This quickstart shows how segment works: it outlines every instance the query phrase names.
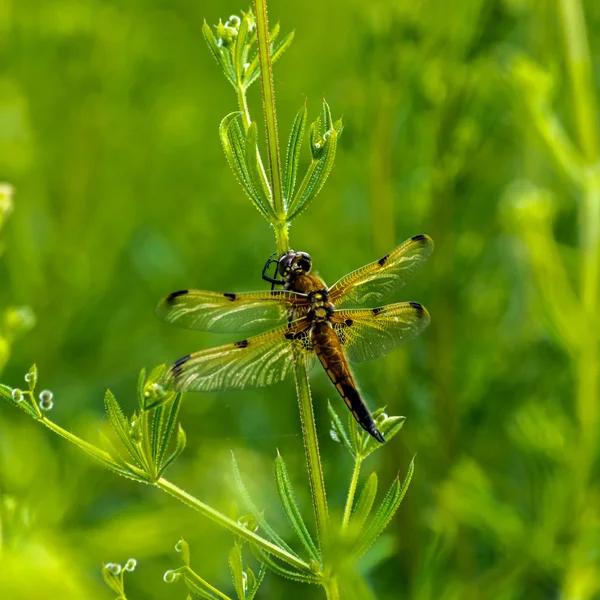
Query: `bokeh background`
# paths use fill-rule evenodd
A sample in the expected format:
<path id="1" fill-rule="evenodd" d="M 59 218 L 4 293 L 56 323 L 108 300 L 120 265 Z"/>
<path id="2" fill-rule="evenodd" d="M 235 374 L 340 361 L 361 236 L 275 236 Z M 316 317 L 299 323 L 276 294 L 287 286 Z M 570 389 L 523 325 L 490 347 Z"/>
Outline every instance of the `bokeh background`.
<path id="1" fill-rule="evenodd" d="M 408 417 L 402 433 L 366 464 L 365 475 L 376 467 L 383 487 L 417 455 L 415 478 L 389 530 L 362 565 L 379 599 L 600 599 L 600 524 L 595 439 L 597 390 L 583 387 L 578 335 L 597 340 L 592 321 L 581 321 L 579 240 L 588 223 L 581 211 L 590 188 L 569 173 L 565 147 L 593 162 L 594 153 L 581 146 L 581 130 L 596 138 L 595 120 L 577 125 L 581 95 L 572 91 L 561 9 L 579 3 L 530 0 L 335 0 L 271 1 L 270 18 L 297 32 L 294 43 L 275 68 L 280 134 L 285 141 L 294 115 L 306 98 L 313 120 L 324 96 L 345 126 L 332 176 L 319 197 L 291 228 L 292 247 L 310 252 L 317 270 L 329 282 L 387 252 L 408 237 L 425 231 L 436 240 L 435 255 L 397 299 L 421 301 L 432 312 L 432 325 L 418 340 L 374 363 L 355 368 L 369 404 Z M 94 443 L 106 427 L 102 399 L 108 386 L 127 409 L 133 411 L 138 371 L 229 339 L 179 330 L 158 321 L 152 310 L 160 297 L 180 287 L 236 291 L 263 289 L 259 271 L 274 247 L 274 238 L 229 171 L 217 136 L 218 123 L 237 103 L 205 44 L 200 27 L 248 7 L 231 1 L 3 0 L 0 6 L 0 178 L 15 186 L 14 211 L 0 233 L 4 251 L 0 259 L 0 308 L 30 306 L 37 325 L 12 343 L 1 382 L 18 387 L 31 363 L 37 363 L 42 386 L 55 392 L 54 420 Z M 114 476 L 7 404 L 0 407 L 0 598 L 111 598 L 100 577 L 100 564 L 135 557 L 139 566 L 128 578 L 128 598 L 185 598 L 185 590 L 162 582 L 163 572 L 180 564 L 172 547 L 183 534 L 190 543 L 197 572 L 231 592 L 227 561 L 232 536 L 157 491 Z M 169 478 L 226 513 L 233 509 L 230 449 L 272 520 L 285 531 L 272 474 L 276 448 L 286 459 L 307 515 L 310 507 L 295 395 L 292 383 L 258 391 L 187 396 L 181 415 L 189 446 Z M 325 375 L 315 372 L 312 382 L 331 510 L 341 512 L 352 465 L 328 432 L 327 400 L 345 410 Z M 590 91 L 600 83 L 600 3 L 583 1 L 593 67 Z M 318 598 L 322 592 L 268 575 L 259 598 Z M 254 118 L 262 116 L 257 84 L 250 93 Z"/>

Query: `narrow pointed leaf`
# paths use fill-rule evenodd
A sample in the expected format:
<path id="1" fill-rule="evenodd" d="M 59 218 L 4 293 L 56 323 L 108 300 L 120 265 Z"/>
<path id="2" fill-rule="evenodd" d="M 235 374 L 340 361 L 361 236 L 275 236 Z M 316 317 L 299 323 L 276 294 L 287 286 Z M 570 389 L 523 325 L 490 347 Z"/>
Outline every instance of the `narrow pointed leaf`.
<path id="1" fill-rule="evenodd" d="M 320 580 L 316 575 L 290 570 L 282 566 L 272 558 L 254 543 L 250 543 L 250 548 L 253 554 L 260 562 L 279 575 L 292 580 L 300 582 L 317 584 Z"/>
<path id="2" fill-rule="evenodd" d="M 289 475 L 282 457 L 278 454 L 275 461 L 276 470 L 276 478 L 277 488 L 284 511 L 292 527 L 305 548 L 309 554 L 315 561 L 319 561 L 319 552 L 316 547 L 301 515 Z"/>
<path id="3" fill-rule="evenodd" d="M 405 495 L 413 475 L 414 469 L 414 457 L 411 462 L 406 477 L 401 485 L 398 476 L 394 481 L 377 512 L 369 524 L 365 532 L 357 544 L 356 553 L 360 557 L 376 540 L 381 534 L 387 526 L 398 508 Z"/>
<path id="4" fill-rule="evenodd" d="M 234 67 L 236 74 L 236 81 L 240 83 L 242 82 L 243 72 L 244 71 L 243 67 L 245 60 L 246 48 L 249 23 L 247 16 L 243 16 L 241 20 L 234 48 Z"/>
<path id="5" fill-rule="evenodd" d="M 292 220 L 302 212 L 321 190 L 333 167 L 336 152 L 338 131 L 332 126 L 321 133 L 321 124 L 322 120 L 320 117 L 311 125 L 310 134 L 311 153 L 313 158 L 303 179 L 288 209 L 288 221 Z M 324 113 L 329 114 L 327 105 L 324 101 Z M 325 119 L 331 121 L 330 116 Z"/>
<path id="6" fill-rule="evenodd" d="M 269 40 L 271 45 L 274 44 L 278 37 L 280 32 L 280 24 L 278 21 L 272 28 L 269 34 Z"/>
<path id="7" fill-rule="evenodd" d="M 113 429 L 132 458 L 140 468 L 144 468 L 144 464 L 138 449 L 131 439 L 129 432 L 130 426 L 123 414 L 117 401 L 111 392 L 108 389 L 105 395 L 105 405 L 109 421 Z"/>
<path id="8" fill-rule="evenodd" d="M 182 400 L 182 393 L 177 393 L 172 402 L 166 407 L 161 420 L 161 427 L 158 433 L 159 437 L 158 444 L 158 450 L 156 458 L 156 464 L 161 465 L 162 464 L 168 448 L 172 436 L 177 426 L 177 421 Z"/>
<path id="9" fill-rule="evenodd" d="M 358 501 L 352 515 L 352 523 L 356 530 L 362 529 L 372 509 L 375 500 L 378 484 L 378 478 L 376 473 L 374 470 L 368 478 L 364 485 Z"/>
<path id="10" fill-rule="evenodd" d="M 384 437 L 386 444 L 398 433 L 405 423 L 406 418 L 402 416 L 394 416 L 388 417 L 387 415 L 380 419 L 376 419 L 378 428 Z M 365 434 L 365 440 L 361 454 L 363 458 L 384 446 L 368 434 Z"/>
<path id="11" fill-rule="evenodd" d="M 209 25 L 205 20 L 202 29 L 204 37 L 208 45 L 211 52 L 223 71 L 226 77 L 235 88 L 236 84 L 235 77 L 235 72 L 232 67 L 231 59 L 227 60 L 225 58 L 229 51 L 220 46 L 217 39 Z"/>
<path id="12" fill-rule="evenodd" d="M 250 174 L 246 156 L 246 140 L 245 135 L 241 121 L 241 112 L 234 112 L 226 116 L 221 122 L 219 132 L 222 145 L 228 162 L 241 185 L 255 206 L 264 217 L 271 222 L 270 208 L 265 205 L 259 193 L 254 184 L 253 179 Z"/>
<path id="13" fill-rule="evenodd" d="M 186 445 L 186 436 L 185 432 L 179 424 L 177 435 L 177 441 L 175 449 L 172 454 L 168 457 L 164 463 L 160 468 L 160 474 L 162 475 L 171 464 L 182 454 L 185 449 Z"/>
<path id="14" fill-rule="evenodd" d="M 239 546 L 234 545 L 229 554 L 229 566 L 231 571 L 235 589 L 239 600 L 245 600 L 244 577 L 241 550 Z"/>
<path id="15" fill-rule="evenodd" d="M 254 599 L 263 580 L 267 571 L 267 566 L 262 563 L 257 576 L 255 576 L 251 569 L 247 568 L 248 579 L 248 583 L 247 600 L 254 600 Z"/>
<path id="16" fill-rule="evenodd" d="M 256 122 L 252 121 L 246 132 L 246 147 L 245 151 L 246 155 L 248 169 L 254 188 L 260 196 L 263 204 L 268 207 L 272 205 L 270 188 L 269 189 L 258 146 L 257 137 L 257 127 Z"/>
<path id="17" fill-rule="evenodd" d="M 295 35 L 295 31 L 292 31 L 276 44 L 274 46 L 272 50 L 272 63 L 276 62 L 290 46 L 293 41 Z"/>
<path id="18" fill-rule="evenodd" d="M 188 589 L 201 598 L 205 600 L 231 600 L 230 598 L 212 586 L 198 575 L 189 567 L 182 567 L 176 571 L 183 575 L 184 582 Z"/>
<path id="19" fill-rule="evenodd" d="M 286 157 L 284 181 L 284 197 L 288 203 L 291 201 L 295 187 L 301 148 L 304 136 L 307 113 L 306 102 L 298 112 L 294 120 L 288 143 Z"/>
<path id="20" fill-rule="evenodd" d="M 345 446 L 354 458 L 356 456 L 354 448 L 340 418 L 330 402 L 328 402 L 328 410 L 332 425 L 331 434 L 333 438 L 341 443 Z"/>
<path id="21" fill-rule="evenodd" d="M 258 510 L 251 498 L 241 476 L 235 457 L 232 452 L 232 463 L 234 475 L 234 479 L 240 495 L 245 507 L 251 514 L 270 540 L 294 556 L 299 558 L 297 554 L 291 549 L 266 521 L 261 511 Z"/>
<path id="22" fill-rule="evenodd" d="M 142 368 L 139 375 L 137 385 L 137 394 L 139 410 L 141 412 L 145 409 L 145 391 L 146 373 L 146 369 Z"/>

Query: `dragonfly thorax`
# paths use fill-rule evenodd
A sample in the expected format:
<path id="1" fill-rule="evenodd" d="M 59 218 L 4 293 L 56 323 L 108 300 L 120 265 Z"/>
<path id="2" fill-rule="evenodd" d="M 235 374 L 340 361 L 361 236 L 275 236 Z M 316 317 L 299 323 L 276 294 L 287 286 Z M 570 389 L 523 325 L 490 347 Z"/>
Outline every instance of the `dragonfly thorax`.
<path id="1" fill-rule="evenodd" d="M 312 321 L 325 321 L 330 320 L 334 313 L 334 305 L 329 300 L 329 291 L 326 287 L 321 289 L 315 290 L 308 292 L 308 297 L 310 304 L 310 308 L 307 316 Z"/>

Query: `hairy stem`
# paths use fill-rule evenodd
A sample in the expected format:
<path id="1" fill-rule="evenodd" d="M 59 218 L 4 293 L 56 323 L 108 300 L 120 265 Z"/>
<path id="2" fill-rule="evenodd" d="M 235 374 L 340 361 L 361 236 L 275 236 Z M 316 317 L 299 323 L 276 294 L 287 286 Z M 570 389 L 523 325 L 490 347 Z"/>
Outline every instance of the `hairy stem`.
<path id="1" fill-rule="evenodd" d="M 274 207 L 278 220 L 274 225 L 278 244 L 277 251 L 283 255 L 289 248 L 286 217 L 286 209 L 283 194 L 281 161 L 280 157 L 274 91 L 272 66 L 266 0 L 254 0 L 257 32 L 258 52 L 260 67 L 263 103 L 267 138 L 267 145 L 271 178 L 271 185 Z"/>
<path id="2" fill-rule="evenodd" d="M 337 579 L 334 578 L 327 580 L 324 586 L 326 593 L 327 600 L 340 600 L 340 593 L 338 584 Z"/>
<path id="3" fill-rule="evenodd" d="M 315 421 L 311 395 L 306 366 L 300 357 L 295 355 L 295 369 L 296 385 L 303 435 L 307 464 L 314 510 L 322 548 L 326 546 L 329 539 L 329 520 L 323 473 L 321 463 Z"/>
<path id="4" fill-rule="evenodd" d="M 353 506 L 362 462 L 362 458 L 357 456 L 355 462 L 347 499 L 342 522 L 342 531 L 346 529 L 348 526 Z"/>

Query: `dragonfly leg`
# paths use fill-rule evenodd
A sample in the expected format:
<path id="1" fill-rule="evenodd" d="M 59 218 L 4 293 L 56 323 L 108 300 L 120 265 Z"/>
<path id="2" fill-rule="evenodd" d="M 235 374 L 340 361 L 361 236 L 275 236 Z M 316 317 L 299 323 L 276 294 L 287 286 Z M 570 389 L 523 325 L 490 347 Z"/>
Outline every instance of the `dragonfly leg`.
<path id="1" fill-rule="evenodd" d="M 272 284 L 271 290 L 273 290 L 275 285 L 282 285 L 286 282 L 276 279 L 277 275 L 278 267 L 278 261 L 272 257 L 277 254 L 273 252 L 265 264 L 262 271 L 262 279 Z M 274 263 L 277 265 L 275 272 L 275 279 L 267 275 L 268 268 Z"/>

